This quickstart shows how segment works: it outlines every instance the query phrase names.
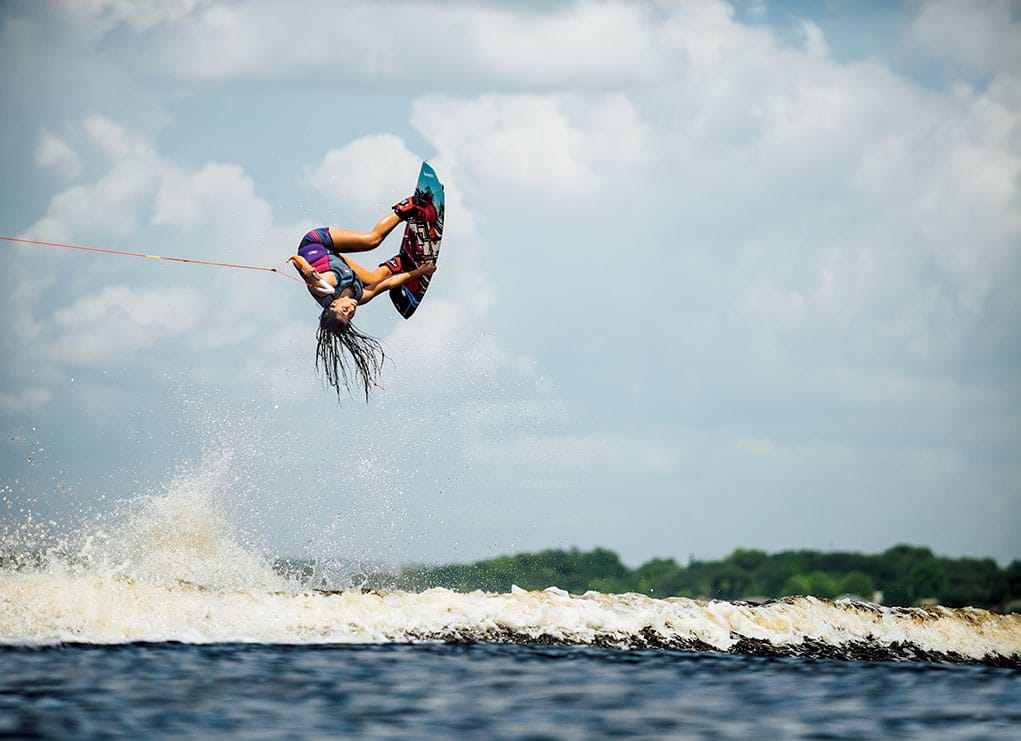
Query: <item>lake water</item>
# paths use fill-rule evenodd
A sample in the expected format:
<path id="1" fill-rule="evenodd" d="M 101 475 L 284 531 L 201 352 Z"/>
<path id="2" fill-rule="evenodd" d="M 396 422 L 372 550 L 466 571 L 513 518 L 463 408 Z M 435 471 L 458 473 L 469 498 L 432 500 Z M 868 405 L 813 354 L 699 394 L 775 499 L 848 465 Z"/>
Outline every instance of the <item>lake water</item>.
<path id="1" fill-rule="evenodd" d="M 1021 730 L 1021 670 L 971 665 L 841 661 L 658 650 L 630 651 L 585 647 L 476 644 L 292 645 L 159 643 L 89 646 L 8 647 L 0 650 L 0 735 L 7 737 L 161 737 L 312 738 L 342 735 L 424 738 L 587 738 L 611 736 L 745 738 L 753 737 L 872 738 L 882 737 L 955 738 L 1017 738 Z"/>

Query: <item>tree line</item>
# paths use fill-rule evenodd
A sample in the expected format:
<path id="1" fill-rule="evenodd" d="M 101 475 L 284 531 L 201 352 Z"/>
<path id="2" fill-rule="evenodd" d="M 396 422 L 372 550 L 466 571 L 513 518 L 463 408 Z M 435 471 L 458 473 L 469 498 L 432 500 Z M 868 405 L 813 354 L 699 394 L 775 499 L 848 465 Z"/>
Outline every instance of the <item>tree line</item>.
<path id="1" fill-rule="evenodd" d="M 993 559 L 938 557 L 927 547 L 898 545 L 878 554 L 800 550 L 770 554 L 757 550 L 737 549 L 722 560 L 693 560 L 683 567 L 673 559 L 653 559 L 633 570 L 624 565 L 613 551 L 599 547 L 589 551 L 554 549 L 484 560 L 469 564 L 405 567 L 394 574 L 373 576 L 365 586 L 417 591 L 432 587 L 444 587 L 460 591 L 508 592 L 513 584 L 530 591 L 555 586 L 576 594 L 591 590 L 607 593 L 637 592 L 654 597 L 682 597 L 729 600 L 770 599 L 791 595 L 811 595 L 830 599 L 845 595 L 871 600 L 878 597 L 884 604 L 904 606 L 934 603 L 952 607 L 974 606 L 998 611 L 1020 609 L 1021 581 L 1021 561 L 1016 560 L 1002 570 Z"/>

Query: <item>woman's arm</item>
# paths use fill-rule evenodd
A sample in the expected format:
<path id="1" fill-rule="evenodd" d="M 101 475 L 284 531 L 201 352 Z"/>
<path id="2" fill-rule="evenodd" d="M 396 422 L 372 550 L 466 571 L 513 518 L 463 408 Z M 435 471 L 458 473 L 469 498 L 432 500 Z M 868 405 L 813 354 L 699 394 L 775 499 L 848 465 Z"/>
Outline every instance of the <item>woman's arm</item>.
<path id="1" fill-rule="evenodd" d="M 334 293 L 336 278 L 332 273 L 328 274 L 325 278 L 320 274 L 300 255 L 294 255 L 289 258 L 306 283 L 309 288 L 318 295 L 324 296 Z M 328 282 L 331 278 L 334 283 Z"/>
<path id="2" fill-rule="evenodd" d="M 387 277 L 391 274 L 390 269 L 383 265 L 376 269 L 371 271 L 365 268 L 346 255 L 339 255 L 357 276 L 364 286 L 370 286 Z"/>
<path id="3" fill-rule="evenodd" d="M 394 274 L 369 286 L 365 286 L 360 304 L 368 303 L 371 299 L 383 292 L 388 291 L 403 284 L 409 280 L 420 277 L 432 275 L 436 269 L 435 263 L 427 263 L 412 271 Z"/>

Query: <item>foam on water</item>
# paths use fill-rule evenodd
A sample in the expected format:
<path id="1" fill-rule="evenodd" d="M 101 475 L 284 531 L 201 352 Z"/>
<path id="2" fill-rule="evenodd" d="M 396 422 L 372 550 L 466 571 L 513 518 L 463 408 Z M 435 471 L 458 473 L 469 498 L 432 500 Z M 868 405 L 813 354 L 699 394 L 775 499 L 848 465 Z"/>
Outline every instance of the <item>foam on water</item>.
<path id="1" fill-rule="evenodd" d="M 240 542 L 240 534 L 232 524 L 225 507 L 225 492 L 229 487 L 229 458 L 223 457 L 191 471 L 182 472 L 175 476 L 165 492 L 158 495 L 142 495 L 127 501 L 111 514 L 97 518 L 70 536 L 60 539 L 44 551 L 40 570 L 52 576 L 74 580 L 84 576 L 102 580 L 126 580 L 164 587 L 187 583 L 209 589 L 283 589 L 283 580 L 273 572 L 270 561 Z"/>
<path id="2" fill-rule="evenodd" d="M 142 641 L 304 643 L 372 643 L 432 640 L 561 644 L 627 648 L 669 648 L 832 657 L 969 661 L 1021 666 L 1021 616 L 999 616 L 982 611 L 939 608 L 898 609 L 801 597 L 757 606 L 725 602 L 593 593 L 575 596 L 554 588 L 531 592 L 515 588 L 509 594 L 459 593 L 437 588 L 420 593 L 296 592 L 243 587 L 212 588 L 190 583 L 153 582 L 111 574 L 4 573 L 0 586 L 0 641 L 7 643 L 112 643 Z"/>
<path id="3" fill-rule="evenodd" d="M 0 572 L 0 643 L 17 644 L 160 642 L 363 643 L 430 641 L 539 643 L 629 648 L 664 648 L 854 659 L 891 659 L 980 662 L 1021 667 L 1021 615 L 995 615 L 979 609 L 889 608 L 847 601 L 830 602 L 809 597 L 789 598 L 764 605 L 594 593 L 574 596 L 555 588 L 531 592 L 515 588 L 509 594 L 459 593 L 439 588 L 420 593 L 315 590 L 280 576 L 265 557 L 230 522 L 223 494 L 231 482 L 227 461 L 177 476 L 163 495 L 137 497 L 106 521 L 96 521 L 33 558 L 18 557 L 11 542 L 5 542 L 5 565 Z"/>

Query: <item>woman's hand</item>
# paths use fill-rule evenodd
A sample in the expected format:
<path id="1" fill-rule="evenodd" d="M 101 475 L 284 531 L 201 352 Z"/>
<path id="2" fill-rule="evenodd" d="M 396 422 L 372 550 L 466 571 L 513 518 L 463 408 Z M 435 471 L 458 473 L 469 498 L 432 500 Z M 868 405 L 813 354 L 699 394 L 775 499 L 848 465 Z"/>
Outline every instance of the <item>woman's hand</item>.
<path id="1" fill-rule="evenodd" d="M 412 271 L 397 273 L 375 283 L 371 284 L 365 286 L 360 304 L 365 304 L 377 295 L 383 292 L 397 287 L 412 279 L 432 275 L 436 269 L 435 263 L 426 263 Z"/>
<path id="2" fill-rule="evenodd" d="M 436 270 L 436 265 L 433 261 L 422 265 L 410 274 L 413 277 L 431 276 Z"/>
<path id="3" fill-rule="evenodd" d="M 304 258 L 299 255 L 294 255 L 289 258 L 308 286 L 317 296 L 328 296 L 334 293 L 335 287 L 326 281 Z"/>

